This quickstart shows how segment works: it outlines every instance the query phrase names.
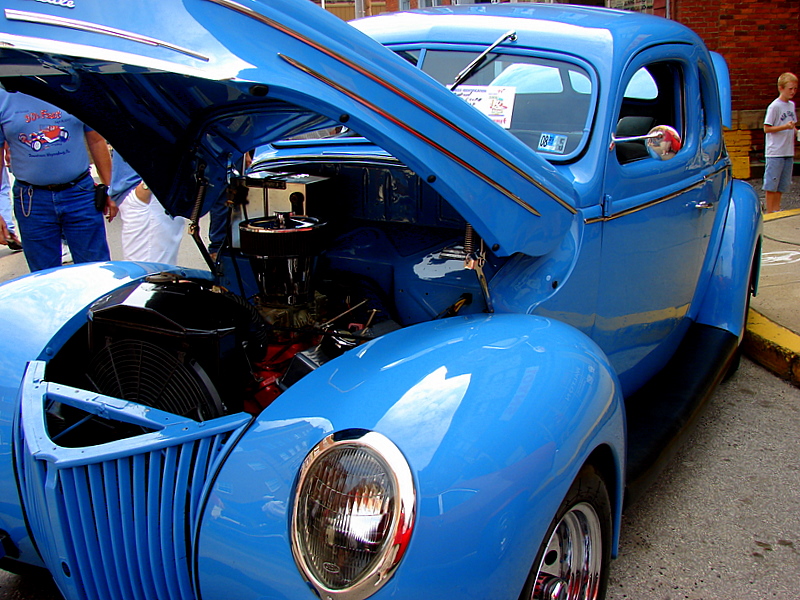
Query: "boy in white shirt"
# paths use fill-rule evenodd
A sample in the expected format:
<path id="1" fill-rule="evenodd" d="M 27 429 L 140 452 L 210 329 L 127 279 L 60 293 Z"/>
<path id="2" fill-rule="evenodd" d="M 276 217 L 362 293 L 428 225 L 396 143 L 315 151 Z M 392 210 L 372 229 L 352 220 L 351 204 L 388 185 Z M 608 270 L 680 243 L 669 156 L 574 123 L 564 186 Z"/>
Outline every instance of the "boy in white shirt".
<path id="1" fill-rule="evenodd" d="M 798 89 L 798 79 L 793 73 L 783 73 L 778 80 L 779 97 L 770 104 L 767 110 L 764 122 L 766 163 L 763 186 L 766 193 L 766 213 L 780 211 L 782 193 L 788 191 L 791 182 L 794 160 L 795 129 L 797 120 L 794 102 L 792 100 Z"/>

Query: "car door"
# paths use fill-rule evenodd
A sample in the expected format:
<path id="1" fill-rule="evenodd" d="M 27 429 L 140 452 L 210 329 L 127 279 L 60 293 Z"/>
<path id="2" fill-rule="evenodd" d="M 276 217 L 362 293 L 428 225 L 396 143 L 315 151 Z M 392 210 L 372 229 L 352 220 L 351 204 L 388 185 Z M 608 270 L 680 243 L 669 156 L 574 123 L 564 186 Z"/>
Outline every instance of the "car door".
<path id="1" fill-rule="evenodd" d="M 704 111 L 704 103 L 718 101 L 709 78 L 714 79 L 697 50 L 686 44 L 654 47 L 636 56 L 627 66 L 620 81 L 618 107 L 611 130 L 617 132 L 608 152 L 603 213 L 603 233 L 599 301 L 594 336 L 607 353 L 620 375 L 625 393 L 630 394 L 662 367 L 674 351 L 688 325 L 693 300 L 701 294 L 709 276 L 713 249 L 709 253 L 715 219 L 723 217 L 718 201 L 729 178 L 728 162 L 721 144 L 721 130 L 716 111 Z M 633 139 L 658 126 L 669 126 L 667 136 L 651 142 Z M 655 146 L 668 150 L 663 156 L 653 151 Z"/>

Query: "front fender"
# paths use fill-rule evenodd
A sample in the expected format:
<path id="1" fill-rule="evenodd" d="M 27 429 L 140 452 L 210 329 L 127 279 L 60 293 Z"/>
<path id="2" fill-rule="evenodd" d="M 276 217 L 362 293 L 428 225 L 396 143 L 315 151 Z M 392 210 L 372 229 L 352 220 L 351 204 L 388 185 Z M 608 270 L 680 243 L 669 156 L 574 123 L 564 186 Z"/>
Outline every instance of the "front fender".
<path id="1" fill-rule="evenodd" d="M 696 319 L 698 323 L 709 325 L 729 331 L 740 338 L 744 333 L 746 319 L 747 297 L 749 293 L 751 269 L 756 267 L 755 279 L 757 283 L 760 264 L 758 257 L 763 220 L 759 198 L 752 186 L 742 181 L 734 180 L 732 185 L 731 200 L 728 207 L 722 239 L 709 286 Z"/>
<path id="2" fill-rule="evenodd" d="M 475 315 L 420 324 L 380 338 L 349 352 L 304 378 L 264 411 L 234 449 L 211 487 L 198 538 L 196 571 L 202 598 L 315 598 L 294 565 L 289 543 L 289 522 L 295 476 L 302 460 L 316 443 L 331 432 L 352 428 L 375 430 L 390 438 L 403 452 L 415 477 L 417 522 L 409 548 L 393 579 L 373 597 L 432 598 L 517 598 L 548 525 L 581 465 L 598 446 L 610 448 L 618 481 L 610 482 L 610 493 L 620 499 L 624 455 L 624 416 L 618 381 L 601 350 L 583 334 L 562 323 L 532 315 Z"/>
<path id="3" fill-rule="evenodd" d="M 21 561 L 41 565 L 40 561 L 29 540 L 20 505 L 12 456 L 13 424 L 18 412 L 18 393 L 27 363 L 32 360 L 48 361 L 77 330 L 87 322 L 86 310 L 93 302 L 114 290 L 146 276 L 167 270 L 166 265 L 126 262 L 110 262 L 78 265 L 33 273 L 0 285 L 0 329 L 6 333 L 0 340 L 0 416 L 0 528 L 10 534 L 12 542 L 19 547 Z M 200 271 L 178 271 L 183 276 L 202 276 Z"/>

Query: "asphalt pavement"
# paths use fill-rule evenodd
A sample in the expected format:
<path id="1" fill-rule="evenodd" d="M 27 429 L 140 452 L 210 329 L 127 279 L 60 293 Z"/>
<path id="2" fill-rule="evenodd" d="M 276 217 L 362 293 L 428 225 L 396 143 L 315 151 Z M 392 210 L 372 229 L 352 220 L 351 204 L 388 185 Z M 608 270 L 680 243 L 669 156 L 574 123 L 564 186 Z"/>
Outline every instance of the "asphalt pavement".
<path id="1" fill-rule="evenodd" d="M 794 600 L 800 599 L 800 465 L 800 388 L 780 379 L 745 357 L 737 373 L 716 390 L 693 432 L 648 491 L 624 512 L 619 557 L 612 563 L 607 600 Z"/>

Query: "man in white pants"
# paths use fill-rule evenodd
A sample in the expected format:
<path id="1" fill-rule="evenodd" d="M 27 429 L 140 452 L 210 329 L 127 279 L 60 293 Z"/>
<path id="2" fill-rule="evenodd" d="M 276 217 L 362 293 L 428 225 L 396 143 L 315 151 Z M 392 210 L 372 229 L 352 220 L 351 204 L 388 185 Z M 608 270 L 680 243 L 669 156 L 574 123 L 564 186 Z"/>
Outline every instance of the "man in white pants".
<path id="1" fill-rule="evenodd" d="M 0 185 L 0 216 L 6 221 L 10 236 L 7 240 L 7 245 L 11 250 L 16 251 L 22 250 L 21 242 L 16 233 L 16 228 L 13 216 L 13 200 L 11 195 L 12 185 L 12 176 L 5 164 L 5 160 L 3 159 L 2 172 L 2 185 Z"/>
<path id="2" fill-rule="evenodd" d="M 115 150 L 112 162 L 112 178 L 110 196 L 119 206 L 119 214 L 123 224 L 121 236 L 121 242 L 124 260 L 176 264 L 181 240 L 186 230 L 186 219 L 169 215 L 141 178 Z"/>

